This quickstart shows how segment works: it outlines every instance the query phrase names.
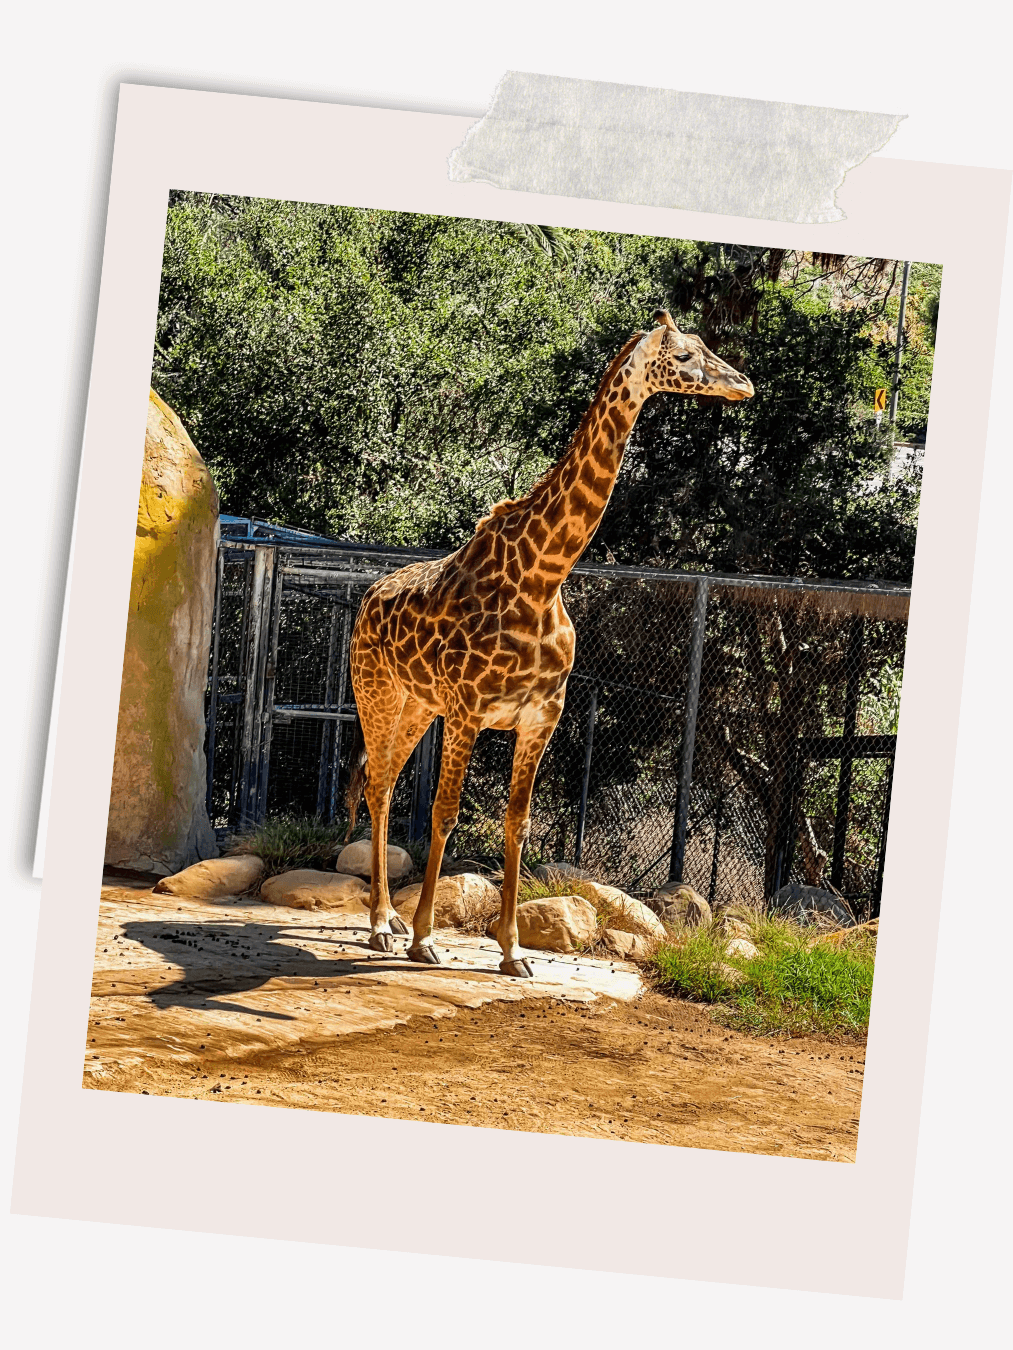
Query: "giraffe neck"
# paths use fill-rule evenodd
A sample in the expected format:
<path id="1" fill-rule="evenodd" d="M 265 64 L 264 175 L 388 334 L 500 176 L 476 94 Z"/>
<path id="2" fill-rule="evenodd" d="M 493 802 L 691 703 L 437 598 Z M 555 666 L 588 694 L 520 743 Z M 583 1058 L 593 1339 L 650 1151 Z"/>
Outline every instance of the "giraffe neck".
<path id="1" fill-rule="evenodd" d="M 521 589 L 537 604 L 550 602 L 598 528 L 618 475 L 627 440 L 645 400 L 638 379 L 618 360 L 611 367 L 562 459 L 503 520 L 507 540 L 513 534 L 522 572 Z"/>

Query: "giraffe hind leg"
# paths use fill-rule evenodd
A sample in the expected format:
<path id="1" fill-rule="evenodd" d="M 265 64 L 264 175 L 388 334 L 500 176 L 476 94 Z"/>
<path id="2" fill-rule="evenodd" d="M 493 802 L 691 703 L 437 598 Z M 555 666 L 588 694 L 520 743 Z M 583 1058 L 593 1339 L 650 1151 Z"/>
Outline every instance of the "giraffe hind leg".
<path id="1" fill-rule="evenodd" d="M 502 973 L 518 978 L 533 978 L 532 968 L 519 946 L 516 913 L 521 855 L 530 827 L 530 806 L 536 772 L 545 749 L 562 712 L 563 701 L 561 697 L 541 709 L 539 720 L 519 727 L 516 737 L 509 799 L 505 822 L 505 850 L 501 913 L 494 931 L 503 953 L 500 969 Z"/>
<path id="2" fill-rule="evenodd" d="M 433 719 L 433 712 L 409 697 L 402 707 L 388 752 L 385 780 L 386 788 L 378 807 L 380 815 L 374 817 L 373 875 L 380 880 L 380 885 L 371 888 L 371 932 L 367 943 L 374 951 L 393 952 L 395 936 L 407 936 L 408 928 L 391 906 L 387 870 L 386 847 L 390 805 L 397 779 L 403 767 Z M 373 816 L 373 807 L 370 802 L 370 811 Z"/>
<path id="3" fill-rule="evenodd" d="M 457 823 L 461 792 L 467 767 L 477 735 L 478 727 L 446 718 L 445 723 L 440 779 L 433 808 L 431 845 L 423 885 L 414 917 L 412 942 L 408 954 L 411 960 L 425 964 L 441 964 L 432 939 L 436 887 L 447 841 Z"/>

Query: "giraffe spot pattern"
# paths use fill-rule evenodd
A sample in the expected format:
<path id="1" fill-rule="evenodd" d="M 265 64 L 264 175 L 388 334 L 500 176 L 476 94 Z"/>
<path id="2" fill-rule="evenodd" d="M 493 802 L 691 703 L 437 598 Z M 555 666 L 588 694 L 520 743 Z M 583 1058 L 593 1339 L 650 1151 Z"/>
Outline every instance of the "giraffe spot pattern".
<path id="1" fill-rule="evenodd" d="M 561 584 L 600 522 L 622 461 L 626 441 L 645 400 L 657 392 L 706 393 L 735 400 L 752 396 L 750 380 L 710 352 L 696 335 L 680 333 L 667 312 L 658 312 L 659 328 L 631 337 L 611 363 L 563 459 L 523 498 L 497 503 L 479 523 L 470 542 L 447 559 L 413 564 L 375 583 L 363 599 L 353 634 L 350 655 L 352 682 L 368 754 L 365 795 L 374 822 L 373 837 L 378 859 L 370 898 L 373 924 L 390 911 L 382 848 L 393 782 L 434 715 L 445 716 L 443 762 L 433 814 L 433 840 L 426 880 L 415 918 L 415 942 L 426 939 L 432 930 L 432 900 L 444 844 L 457 819 L 459 795 L 476 736 L 483 725 L 515 730 L 517 739 L 507 821 L 502 916 L 498 932 L 506 954 L 516 939 L 515 909 L 520 850 L 527 832 L 530 798 L 538 763 L 559 717 L 575 652 L 575 634 L 560 595 Z"/>

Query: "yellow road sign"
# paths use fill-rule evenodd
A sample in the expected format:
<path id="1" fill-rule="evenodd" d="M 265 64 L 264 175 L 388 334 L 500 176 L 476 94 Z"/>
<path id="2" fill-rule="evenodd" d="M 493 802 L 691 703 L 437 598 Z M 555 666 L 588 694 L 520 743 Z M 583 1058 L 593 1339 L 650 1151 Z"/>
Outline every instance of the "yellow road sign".
<path id="1" fill-rule="evenodd" d="M 874 410 L 878 412 L 884 411 L 886 407 L 887 389 L 883 388 L 879 388 L 875 390 L 874 403 Z"/>

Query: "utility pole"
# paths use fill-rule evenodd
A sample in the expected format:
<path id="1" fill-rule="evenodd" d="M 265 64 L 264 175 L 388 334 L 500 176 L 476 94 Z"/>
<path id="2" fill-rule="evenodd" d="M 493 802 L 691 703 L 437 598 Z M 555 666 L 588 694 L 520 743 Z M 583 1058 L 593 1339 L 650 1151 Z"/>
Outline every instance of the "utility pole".
<path id="1" fill-rule="evenodd" d="M 908 260 L 904 265 L 898 320 L 895 362 L 889 411 L 889 419 L 891 426 L 895 425 L 897 412 L 902 354 L 905 312 L 911 264 Z"/>

